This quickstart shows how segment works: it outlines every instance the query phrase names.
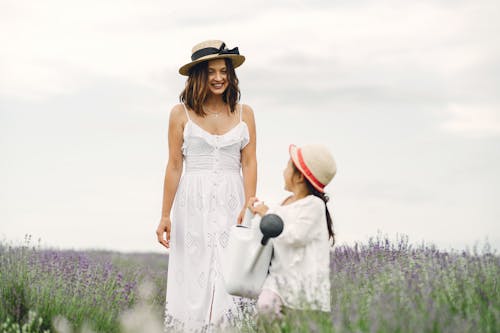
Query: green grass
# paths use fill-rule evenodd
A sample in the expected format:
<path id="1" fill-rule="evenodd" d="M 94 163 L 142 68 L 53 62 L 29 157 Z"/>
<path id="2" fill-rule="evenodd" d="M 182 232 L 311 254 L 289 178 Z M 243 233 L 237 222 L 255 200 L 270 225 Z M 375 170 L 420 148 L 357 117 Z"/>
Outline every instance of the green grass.
<path id="1" fill-rule="evenodd" d="M 120 314 L 134 305 L 137 300 L 137 282 L 156 279 L 161 290 L 165 289 L 165 278 L 161 281 L 156 277 L 149 274 L 147 262 L 135 260 L 136 256 L 132 255 L 127 260 L 123 260 L 122 255 L 109 253 L 110 257 L 98 252 L 88 252 L 41 250 L 28 246 L 12 247 L 4 245 L 0 245 L 0 323 L 12 322 L 22 324 L 28 321 L 29 310 L 33 310 L 42 319 L 41 330 L 54 330 L 53 323 L 54 318 L 61 316 L 67 319 L 75 329 L 87 325 L 97 332 L 120 332 Z M 152 305 L 164 304 L 164 296 L 156 295 L 147 302 Z M 167 257 L 163 256 L 164 264 L 154 268 L 159 272 L 166 272 Z"/>
<path id="2" fill-rule="evenodd" d="M 395 242 L 379 237 L 366 244 L 335 247 L 331 260 L 331 313 L 287 310 L 282 321 L 268 322 L 251 315 L 239 330 L 243 332 L 481 332 L 500 332 L 500 258 L 486 246 L 481 250 L 457 251 L 442 251 L 430 245 L 411 246 L 405 238 Z M 44 250 L 30 246 L 29 242 L 22 246 L 10 246 L 0 242 L 0 333 L 56 331 L 66 325 L 76 332 L 161 332 L 168 264 L 167 256 L 158 254 L 129 254 L 101 251 L 84 252 Z"/>

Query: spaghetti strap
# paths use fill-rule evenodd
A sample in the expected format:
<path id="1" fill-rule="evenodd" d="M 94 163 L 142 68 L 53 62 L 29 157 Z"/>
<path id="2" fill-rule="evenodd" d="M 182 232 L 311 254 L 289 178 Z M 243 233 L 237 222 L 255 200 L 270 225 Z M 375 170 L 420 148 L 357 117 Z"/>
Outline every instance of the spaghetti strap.
<path id="1" fill-rule="evenodd" d="M 242 116 L 243 108 L 243 104 L 240 103 L 240 122 L 242 122 Z"/>
<path id="2" fill-rule="evenodd" d="M 188 119 L 189 122 L 190 119 L 189 114 L 187 109 L 184 103 L 182 101 L 182 104 L 184 108 L 186 115 Z"/>

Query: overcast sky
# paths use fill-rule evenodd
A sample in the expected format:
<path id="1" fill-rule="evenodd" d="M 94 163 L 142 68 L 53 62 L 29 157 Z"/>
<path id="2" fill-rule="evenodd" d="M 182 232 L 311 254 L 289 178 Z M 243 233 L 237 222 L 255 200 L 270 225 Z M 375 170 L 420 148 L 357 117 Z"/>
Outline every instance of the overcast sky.
<path id="1" fill-rule="evenodd" d="M 228 1 L 208 2 L 168 1 L 69 0 L 26 1 L 0 0 L 0 239 L 17 242 L 28 233 L 48 246 L 82 249 L 95 248 L 125 251 L 163 251 L 154 234 L 160 217 L 164 172 L 168 156 L 167 137 L 169 111 L 176 103 L 186 80 L 176 70 L 189 60 L 192 45 L 207 39 L 223 39 L 230 48 L 237 46 L 248 60 L 237 70 L 243 101 L 254 109 L 257 124 L 259 173 L 258 198 L 273 204 L 284 197 L 282 173 L 288 158 L 288 145 L 318 142 L 328 145 L 337 160 L 338 174 L 328 188 L 338 243 L 363 242 L 380 232 L 391 237 L 406 233 L 412 243 L 429 242 L 444 248 L 462 248 L 489 240 L 491 245 L 500 250 L 500 93 L 500 14 L 498 1 Z"/>

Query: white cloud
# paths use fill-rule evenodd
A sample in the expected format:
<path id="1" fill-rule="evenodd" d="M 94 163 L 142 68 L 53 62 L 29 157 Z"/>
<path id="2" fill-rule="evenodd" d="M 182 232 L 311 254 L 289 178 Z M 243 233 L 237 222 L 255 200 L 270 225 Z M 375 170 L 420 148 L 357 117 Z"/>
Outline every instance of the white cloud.
<path id="1" fill-rule="evenodd" d="M 52 0 L 37 3 L 11 2 L 4 4 L 4 13 L 0 15 L 0 43 L 2 50 L 0 57 L 0 67 L 2 71 L 0 78 L 0 95 L 31 99 L 37 99 L 70 92 L 87 83 L 87 78 L 96 81 L 111 78 L 154 86 L 159 84 L 158 75 L 168 68 L 174 72 L 181 63 L 188 60 L 192 43 L 202 38 L 214 38 L 221 35 L 226 36 L 232 25 L 238 25 L 248 19 L 250 4 L 234 9 L 234 3 L 226 1 L 215 7 L 208 3 L 201 3 L 193 10 L 191 3 L 163 1 L 71 1 Z"/>
<path id="2" fill-rule="evenodd" d="M 232 44 L 238 44 L 248 58 L 248 65 L 255 69 L 270 67 L 280 71 L 295 73 L 305 70 L 308 63 L 326 73 L 313 85 L 324 88 L 340 82 L 345 85 L 395 85 L 407 90 L 426 83 L 419 73 L 425 71 L 434 73 L 433 80 L 461 68 L 483 50 L 473 48 L 468 43 L 491 26 L 478 26 L 477 13 L 487 12 L 490 8 L 467 4 L 450 8 L 429 3 L 397 5 L 397 2 L 388 2 L 383 7 L 376 3 L 364 3 L 360 6 L 322 7 L 306 6 L 298 1 L 287 7 L 276 4 L 272 7 L 255 9 L 255 3 L 235 6 L 229 0 L 215 7 L 204 2 L 194 10 L 186 3 L 124 1 L 120 2 L 102 1 L 70 2 L 54 0 L 47 2 L 26 4 L 22 2 L 13 2 L 0 22 L 0 41 L 3 51 L 0 57 L 0 65 L 8 74 L 0 77 L 0 95 L 38 97 L 71 91 L 86 83 L 86 78 L 97 80 L 101 77 L 132 81 L 143 84 L 155 85 L 159 83 L 155 78 L 167 68 L 174 73 L 179 65 L 187 61 L 192 44 L 201 39 L 220 37 Z M 478 32 L 471 36 L 470 30 Z"/>
<path id="3" fill-rule="evenodd" d="M 0 41 L 2 48 L 0 59 L 3 74 L 0 78 L 0 95 L 28 98 L 38 98 L 66 93 L 86 84 L 88 77 L 95 81 L 111 78 L 134 81 L 138 83 L 149 83 L 153 74 L 165 66 L 157 66 L 166 63 L 166 47 L 155 47 L 161 44 L 163 30 L 154 28 L 144 23 L 149 20 L 153 21 L 163 17 L 167 23 L 172 12 L 167 3 L 156 8 L 149 3 L 97 1 L 91 2 L 77 2 L 53 1 L 26 5 L 21 4 L 12 7 L 10 14 L 17 19 L 2 18 L 0 25 Z"/>
<path id="4" fill-rule="evenodd" d="M 451 104 L 446 111 L 450 118 L 441 125 L 445 130 L 475 137 L 500 136 L 500 108 L 487 105 L 473 105 Z"/>
<path id="5" fill-rule="evenodd" d="M 12 0 L 0 2 L 0 149 L 8 162 L 0 165 L 5 211 L 0 223 L 9 237 L 32 230 L 51 244 L 65 246 L 109 246 L 118 249 L 159 249 L 153 239 L 161 198 L 169 107 L 175 102 L 185 79 L 177 74 L 177 68 L 189 59 L 191 46 L 202 39 L 221 38 L 231 47 L 238 46 L 248 61 L 238 70 L 244 99 L 256 112 L 259 146 L 259 195 L 269 201 L 278 201 L 282 192 L 282 168 L 286 161 L 288 144 L 322 141 L 332 146 L 339 163 L 339 173 L 332 187 L 340 239 L 358 239 L 377 230 L 402 231 L 401 220 L 410 235 L 450 238 L 434 228 L 435 222 L 453 215 L 454 239 L 472 237 L 497 230 L 498 211 L 491 198 L 499 197 L 496 175 L 500 160 L 495 151 L 500 126 L 498 97 L 500 54 L 491 34 L 500 29 L 495 9 L 496 1 L 428 1 L 411 3 L 398 1 L 314 2 L 295 1 L 263 2 L 201 2 L 194 8 L 192 2 L 91 0 L 77 1 L 51 0 L 33 3 Z M 478 211 L 482 213 L 472 235 L 469 221 Z M 74 236 L 98 229 L 103 232 L 97 237 Z M 474 202 L 462 196 L 462 192 L 481 196 Z M 442 205 L 443 198 L 454 198 L 455 205 Z"/>

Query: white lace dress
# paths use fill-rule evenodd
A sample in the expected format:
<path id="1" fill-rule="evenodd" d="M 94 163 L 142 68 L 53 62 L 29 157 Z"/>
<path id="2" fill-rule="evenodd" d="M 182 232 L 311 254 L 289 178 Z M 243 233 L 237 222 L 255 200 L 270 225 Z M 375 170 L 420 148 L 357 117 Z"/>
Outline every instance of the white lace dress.
<path id="1" fill-rule="evenodd" d="M 249 133 L 247 125 L 241 118 L 241 104 L 236 112 L 240 112 L 240 122 L 234 127 L 223 135 L 214 135 L 204 130 L 190 119 L 187 111 L 188 121 L 184 128 L 182 149 L 184 160 L 184 170 L 175 197 L 172 213 L 171 245 L 170 249 L 166 301 L 165 328 L 183 331 L 201 331 L 213 326 L 239 320 L 248 306 L 247 300 L 229 295 L 225 290 L 221 274 L 221 254 L 228 242 L 229 228 L 237 222 L 237 217 L 243 206 L 245 198 L 240 164 L 241 150 L 249 143 Z"/>

